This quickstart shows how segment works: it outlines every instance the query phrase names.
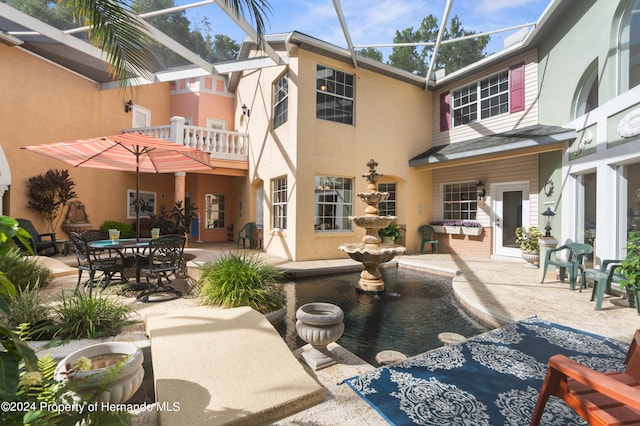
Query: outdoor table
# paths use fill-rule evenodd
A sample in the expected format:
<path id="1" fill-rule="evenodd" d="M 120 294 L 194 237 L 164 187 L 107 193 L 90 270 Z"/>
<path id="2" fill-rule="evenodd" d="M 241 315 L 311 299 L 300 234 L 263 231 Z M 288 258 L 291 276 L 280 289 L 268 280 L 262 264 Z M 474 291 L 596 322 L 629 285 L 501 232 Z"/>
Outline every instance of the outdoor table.
<path id="1" fill-rule="evenodd" d="M 130 249 L 136 253 L 147 248 L 150 240 L 150 238 L 141 238 L 139 239 L 131 238 L 129 239 L 125 239 L 113 240 L 109 239 L 105 240 L 98 240 L 89 242 L 88 244 L 91 248 L 99 250 L 115 250 L 122 254 L 125 259 L 132 258 L 126 256 L 126 250 Z M 145 289 L 148 285 L 148 284 L 140 282 L 140 272 L 138 268 L 136 268 L 136 282 L 128 285 L 128 288 L 135 291 Z M 130 265 L 135 267 L 135 264 Z"/>

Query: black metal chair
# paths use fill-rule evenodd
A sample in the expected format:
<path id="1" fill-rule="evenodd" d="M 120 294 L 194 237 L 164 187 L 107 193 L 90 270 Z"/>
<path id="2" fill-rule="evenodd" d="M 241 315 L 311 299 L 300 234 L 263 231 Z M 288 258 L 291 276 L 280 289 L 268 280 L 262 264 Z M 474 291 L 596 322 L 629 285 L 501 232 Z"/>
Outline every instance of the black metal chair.
<path id="1" fill-rule="evenodd" d="M 137 268 L 140 274 L 145 274 L 148 285 L 148 288 L 144 290 L 137 296 L 137 300 L 145 303 L 172 300 L 181 297 L 182 293 L 169 285 L 164 285 L 163 279 L 170 283 L 169 277 L 176 274 L 180 269 L 186 239 L 182 236 L 173 234 L 169 234 L 150 240 L 147 250 L 147 254 L 136 254 L 137 264 Z M 152 298 L 153 295 L 164 294 L 169 297 Z M 155 284 L 152 284 L 150 277 L 157 278 Z"/>
<path id="2" fill-rule="evenodd" d="M 121 283 L 128 282 L 124 275 L 124 257 L 120 252 L 94 249 L 90 247 L 87 240 L 81 235 L 74 232 L 70 233 L 78 263 L 78 282 L 76 287 L 76 291 L 79 289 L 83 272 L 89 272 L 89 282 L 85 285 L 89 286 L 89 295 L 91 298 L 96 272 L 102 272 L 102 281 L 100 286 L 102 290 L 108 286 L 115 274 L 119 274 Z"/>
<path id="3" fill-rule="evenodd" d="M 34 254 L 38 255 L 42 254 L 48 256 L 53 256 L 59 254 L 60 252 L 56 238 L 56 233 L 39 233 L 31 221 L 27 219 L 17 219 L 19 226 L 28 232 L 31 235 L 30 244 Z M 17 245 L 24 251 L 28 251 L 26 247 L 19 240 L 15 239 Z"/>

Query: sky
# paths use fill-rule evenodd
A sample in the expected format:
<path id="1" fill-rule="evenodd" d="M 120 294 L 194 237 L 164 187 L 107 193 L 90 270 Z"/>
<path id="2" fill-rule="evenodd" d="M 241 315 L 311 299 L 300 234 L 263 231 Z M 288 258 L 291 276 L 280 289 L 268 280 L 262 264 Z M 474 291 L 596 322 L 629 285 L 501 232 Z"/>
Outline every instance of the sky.
<path id="1" fill-rule="evenodd" d="M 446 4 L 446 0 L 341 0 L 340 4 L 354 45 L 362 45 L 380 43 L 392 43 L 396 31 L 411 27 L 417 29 L 424 17 L 433 14 L 440 24 Z M 297 31 L 342 47 L 347 46 L 332 0 L 267 0 L 271 6 L 272 12 L 267 16 L 268 20 L 266 33 L 270 34 Z M 464 29 L 479 32 L 495 30 L 537 21 L 551 0 L 453 0 L 449 20 L 454 16 L 458 16 Z M 245 34 L 214 4 L 190 9 L 186 13 L 191 21 L 196 22 L 205 17 L 210 21 L 212 34 L 225 34 L 240 44 Z M 503 48 L 504 38 L 515 31 L 506 33 L 494 34 L 485 53 L 491 54 Z M 175 0 L 175 5 L 194 4 L 197 0 Z M 385 57 L 390 53 L 390 49 L 379 48 Z"/>

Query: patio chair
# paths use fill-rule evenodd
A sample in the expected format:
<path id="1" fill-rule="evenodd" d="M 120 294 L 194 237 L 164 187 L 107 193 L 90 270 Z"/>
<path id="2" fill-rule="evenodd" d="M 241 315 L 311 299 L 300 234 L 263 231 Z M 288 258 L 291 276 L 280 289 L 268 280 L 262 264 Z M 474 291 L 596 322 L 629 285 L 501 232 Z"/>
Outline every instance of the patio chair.
<path id="1" fill-rule="evenodd" d="M 169 276 L 174 275 L 180 270 L 186 238 L 182 236 L 173 234 L 169 234 L 149 241 L 147 254 L 135 254 L 137 261 L 137 268 L 141 274 L 145 274 L 148 285 L 148 288 L 144 290 L 137 296 L 137 300 L 145 303 L 172 300 L 181 297 L 182 293 L 169 285 L 163 284 L 163 279 L 170 283 Z M 156 299 L 151 298 L 155 295 L 164 293 L 170 296 Z M 155 284 L 151 284 L 150 277 L 157 278 Z"/>
<path id="2" fill-rule="evenodd" d="M 540 424 L 544 408 L 551 395 L 559 397 L 582 418 L 592 425 L 607 425 L 636 424 L 640 423 L 640 330 L 637 330 L 630 345 L 624 364 L 626 365 L 624 372 L 614 372 L 600 373 L 561 354 L 552 356 L 548 362 L 549 368 L 538 399 L 530 424 L 536 426 Z"/>
<path id="3" fill-rule="evenodd" d="M 592 301 L 596 300 L 595 310 L 601 310 L 604 294 L 611 294 L 611 286 L 612 282 L 619 283 L 624 277 L 621 272 L 621 264 L 622 260 L 616 260 L 608 259 L 602 261 L 601 267 L 599 269 L 591 268 L 583 269 L 581 277 L 582 281 L 586 289 L 587 281 L 589 279 L 593 280 L 593 286 L 591 300 Z M 635 303 L 634 298 L 630 297 L 629 302 L 631 307 L 634 307 Z M 579 290 L 582 291 L 582 283 Z"/>
<path id="4" fill-rule="evenodd" d="M 124 275 L 124 256 L 120 253 L 116 251 L 102 250 L 94 249 L 90 247 L 87 240 L 80 234 L 72 232 L 70 234 L 78 263 L 78 279 L 76 291 L 79 289 L 83 272 L 89 272 L 89 282 L 85 285 L 89 287 L 89 296 L 91 297 L 93 287 L 96 273 L 101 271 L 102 275 L 101 290 L 107 287 L 110 283 L 115 274 L 119 274 L 121 283 L 128 282 Z"/>
<path id="5" fill-rule="evenodd" d="M 564 282 L 567 270 L 569 272 L 570 289 L 574 291 L 577 280 L 578 273 L 583 271 L 583 262 L 586 255 L 593 253 L 593 247 L 587 244 L 577 243 L 570 243 L 554 249 L 548 250 L 546 255 L 541 283 L 543 283 L 549 266 L 557 266 L 559 269 L 560 282 Z M 561 256 L 562 252 L 566 253 L 566 260 L 562 260 Z M 580 282 L 581 289 L 585 282 Z"/>
<path id="6" fill-rule="evenodd" d="M 237 247 L 240 247 L 240 243 L 242 240 L 242 247 L 246 249 L 246 241 L 248 241 L 251 249 L 255 247 L 256 243 L 255 238 L 258 231 L 257 226 L 255 222 L 249 222 L 244 225 L 242 229 L 238 233 L 238 238 Z"/>
<path id="7" fill-rule="evenodd" d="M 17 219 L 19 226 L 29 233 L 31 237 L 30 242 L 31 247 L 33 250 L 34 254 L 38 255 L 42 254 L 48 256 L 53 256 L 59 254 L 60 252 L 56 238 L 56 233 L 39 233 L 31 221 L 27 219 Z M 23 251 L 27 251 L 27 249 L 19 240 L 15 239 L 16 243 Z"/>
<path id="8" fill-rule="evenodd" d="M 435 253 L 439 254 L 439 241 L 438 236 L 436 232 L 432 226 L 428 225 L 422 225 L 418 230 L 421 238 L 421 242 L 420 253 L 424 255 L 424 248 L 426 244 L 431 244 L 431 252 L 433 253 L 435 249 Z"/>

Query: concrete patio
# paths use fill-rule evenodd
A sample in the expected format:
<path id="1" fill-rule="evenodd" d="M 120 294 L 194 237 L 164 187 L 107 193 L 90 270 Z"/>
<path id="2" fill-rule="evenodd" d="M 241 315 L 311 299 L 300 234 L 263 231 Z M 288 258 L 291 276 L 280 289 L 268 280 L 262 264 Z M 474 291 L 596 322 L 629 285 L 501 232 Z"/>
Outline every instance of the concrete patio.
<path id="1" fill-rule="evenodd" d="M 569 290 L 569 284 L 551 280 L 540 285 L 539 270 L 524 268 L 524 261 L 508 259 L 460 258 L 449 255 L 409 255 L 395 259 L 400 267 L 413 268 L 451 276 L 455 295 L 459 302 L 473 314 L 490 325 L 497 326 L 534 316 L 587 331 L 630 342 L 634 331 L 640 326 L 640 318 L 635 309 L 629 308 L 626 301 L 616 296 L 606 296 L 602 311 L 594 311 L 595 302 L 590 302 L 591 288 L 582 292 Z M 338 384 L 342 380 L 375 368 L 335 344 L 330 347 L 339 361 L 337 365 L 318 371 L 311 371 L 300 359 L 301 348 L 295 351 L 289 360 L 299 360 L 296 368 L 261 374 L 256 373 L 256 381 L 244 380 L 240 383 L 230 383 L 229 378 L 214 380 L 205 387 L 230 393 L 236 387 L 253 396 L 256 413 L 244 412 L 233 418 L 227 418 L 219 424 L 333 425 L 337 424 L 364 425 L 387 424 L 379 415 L 346 386 Z M 301 381 L 298 374 L 302 369 L 321 386 L 324 394 L 320 404 L 313 400 L 308 404 L 290 403 L 290 410 L 279 411 L 280 420 L 273 422 L 273 415 L 261 417 L 262 401 L 271 398 L 270 392 L 251 391 L 271 379 L 264 374 L 273 374 L 280 383 L 296 385 Z M 197 311 L 197 299 L 189 298 L 154 304 L 136 303 L 134 297 L 123 300 L 132 305 L 140 319 L 148 323 Z M 361 268 L 349 259 L 306 262 L 291 262 L 256 251 L 265 261 L 298 275 L 347 271 Z M 55 258 L 52 263 L 57 265 L 54 271 L 58 276 L 51 291 L 74 287 L 76 281 L 75 258 Z M 234 365 L 242 366 L 255 361 L 246 346 L 220 343 L 211 349 L 222 359 L 233 361 Z M 197 257 L 189 264 L 194 268 L 224 252 L 233 249 L 235 245 L 192 245 L 186 250 Z M 142 346 L 150 343 L 139 326 L 120 335 L 114 339 L 135 341 Z M 158 413 L 153 411 L 141 412 L 135 417 L 134 424 L 158 424 Z M 180 417 L 180 423 L 211 424 L 212 417 L 201 423 L 185 414 L 162 421 L 162 425 L 174 425 Z M 193 347 L 190 365 L 205 365 L 198 361 L 199 357 L 211 357 L 204 348 L 197 350 Z M 157 385 L 163 368 L 170 370 L 174 362 L 163 367 L 154 357 L 154 372 Z M 162 359 L 170 360 L 184 356 L 177 353 L 175 358 L 168 352 Z M 183 352 L 188 343 L 182 342 L 175 349 Z M 268 353 L 270 348 L 262 348 L 261 353 Z M 171 345 L 165 345 L 167 351 L 171 351 Z"/>

